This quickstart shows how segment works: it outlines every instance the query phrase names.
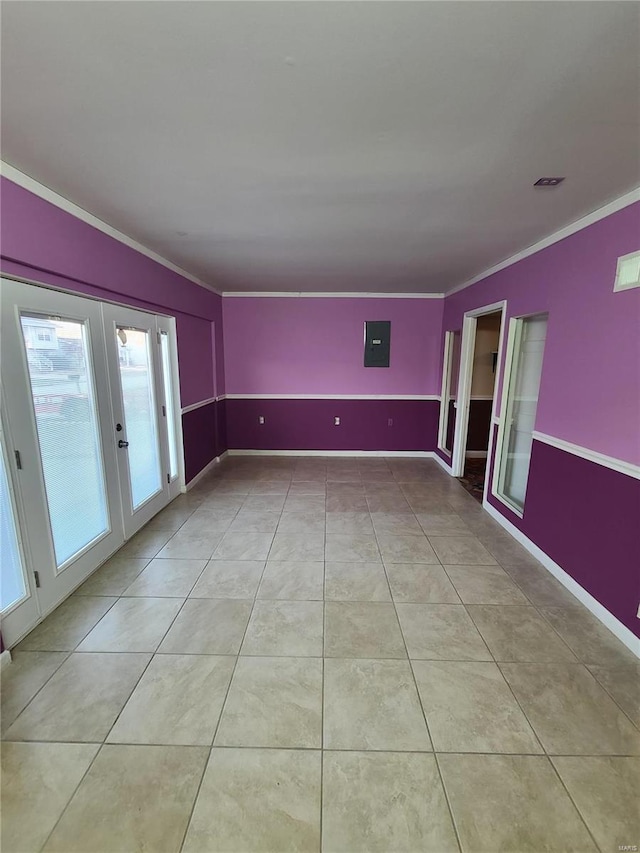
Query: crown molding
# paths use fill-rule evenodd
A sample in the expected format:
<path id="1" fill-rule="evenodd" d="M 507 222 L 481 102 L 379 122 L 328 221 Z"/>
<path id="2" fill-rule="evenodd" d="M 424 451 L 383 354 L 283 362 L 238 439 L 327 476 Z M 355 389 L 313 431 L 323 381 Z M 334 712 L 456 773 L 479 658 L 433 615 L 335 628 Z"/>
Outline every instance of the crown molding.
<path id="1" fill-rule="evenodd" d="M 446 294 L 442 293 L 386 293 L 364 292 L 301 292 L 297 291 L 269 292 L 229 291 L 224 291 L 221 296 L 233 298 L 344 298 L 379 299 L 444 299 Z"/>
<path id="2" fill-rule="evenodd" d="M 470 279 L 450 289 L 444 294 L 445 298 L 463 290 L 512 265 L 568 237 L 612 214 L 640 200 L 640 186 L 547 236 L 541 240 L 502 261 Z"/>
<path id="3" fill-rule="evenodd" d="M 0 160 L 0 173 L 9 180 L 89 225 L 195 284 L 221 296 L 223 294 L 212 286 L 133 239 L 38 181 L 27 175 L 4 161 Z"/>

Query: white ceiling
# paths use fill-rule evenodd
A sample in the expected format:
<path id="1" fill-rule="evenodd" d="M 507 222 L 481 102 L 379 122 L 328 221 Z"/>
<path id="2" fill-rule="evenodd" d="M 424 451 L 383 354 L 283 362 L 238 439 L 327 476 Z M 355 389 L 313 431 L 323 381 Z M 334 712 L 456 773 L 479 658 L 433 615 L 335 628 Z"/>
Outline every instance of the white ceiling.
<path id="1" fill-rule="evenodd" d="M 639 5 L 634 2 L 116 2 L 49 2 L 2 2 L 2 159 L 221 290 L 431 292 L 447 290 L 639 184 Z M 567 175 L 563 187 L 536 191 L 531 184 L 542 175 Z"/>

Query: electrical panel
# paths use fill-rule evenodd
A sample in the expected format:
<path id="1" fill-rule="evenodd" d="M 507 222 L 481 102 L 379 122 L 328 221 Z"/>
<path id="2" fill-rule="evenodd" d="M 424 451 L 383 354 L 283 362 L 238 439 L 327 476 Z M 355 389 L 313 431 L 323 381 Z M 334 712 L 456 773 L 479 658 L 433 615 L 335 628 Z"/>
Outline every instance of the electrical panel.
<path id="1" fill-rule="evenodd" d="M 390 321 L 365 321 L 365 328 L 364 353 L 364 366 L 369 367 L 388 368 L 390 363 Z"/>

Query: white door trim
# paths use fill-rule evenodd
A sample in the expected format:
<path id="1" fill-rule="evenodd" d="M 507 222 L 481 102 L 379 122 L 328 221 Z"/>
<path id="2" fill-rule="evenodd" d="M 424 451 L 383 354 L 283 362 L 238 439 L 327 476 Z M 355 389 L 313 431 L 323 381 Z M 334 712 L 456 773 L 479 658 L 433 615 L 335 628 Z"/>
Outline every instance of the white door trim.
<path id="1" fill-rule="evenodd" d="M 498 390 L 500 386 L 502 359 L 503 336 L 507 307 L 507 300 L 501 300 L 469 311 L 464 314 L 463 323 L 457 401 L 457 409 L 451 470 L 454 477 L 463 476 L 467 437 L 473 368 L 473 360 L 478 317 L 492 313 L 501 312 L 501 322 L 496 371 L 494 382 L 494 393 L 492 409 L 492 419 L 496 416 L 499 409 Z M 489 478 L 485 476 L 485 487 Z"/>

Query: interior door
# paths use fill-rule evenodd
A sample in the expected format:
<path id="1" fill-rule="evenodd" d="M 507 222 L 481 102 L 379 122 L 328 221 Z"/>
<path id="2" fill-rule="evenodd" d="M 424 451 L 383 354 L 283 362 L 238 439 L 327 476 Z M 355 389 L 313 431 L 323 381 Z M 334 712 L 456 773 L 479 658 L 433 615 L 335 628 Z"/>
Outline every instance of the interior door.
<path id="1" fill-rule="evenodd" d="M 37 573 L 39 611 L 45 615 L 121 545 L 124 539 L 115 448 L 111 428 L 112 418 L 100 302 L 13 281 L 2 280 L 1 360 L 4 410 L 11 432 L 13 446 L 6 449 L 9 460 L 14 459 L 20 495 L 27 511 L 25 522 L 31 563 Z"/>
<path id="2" fill-rule="evenodd" d="M 112 432 L 117 449 L 117 463 L 120 480 L 125 537 L 129 538 L 170 501 L 171 470 L 164 398 L 161 339 L 155 315 L 115 305 L 103 304 L 103 311 L 113 410 Z"/>

